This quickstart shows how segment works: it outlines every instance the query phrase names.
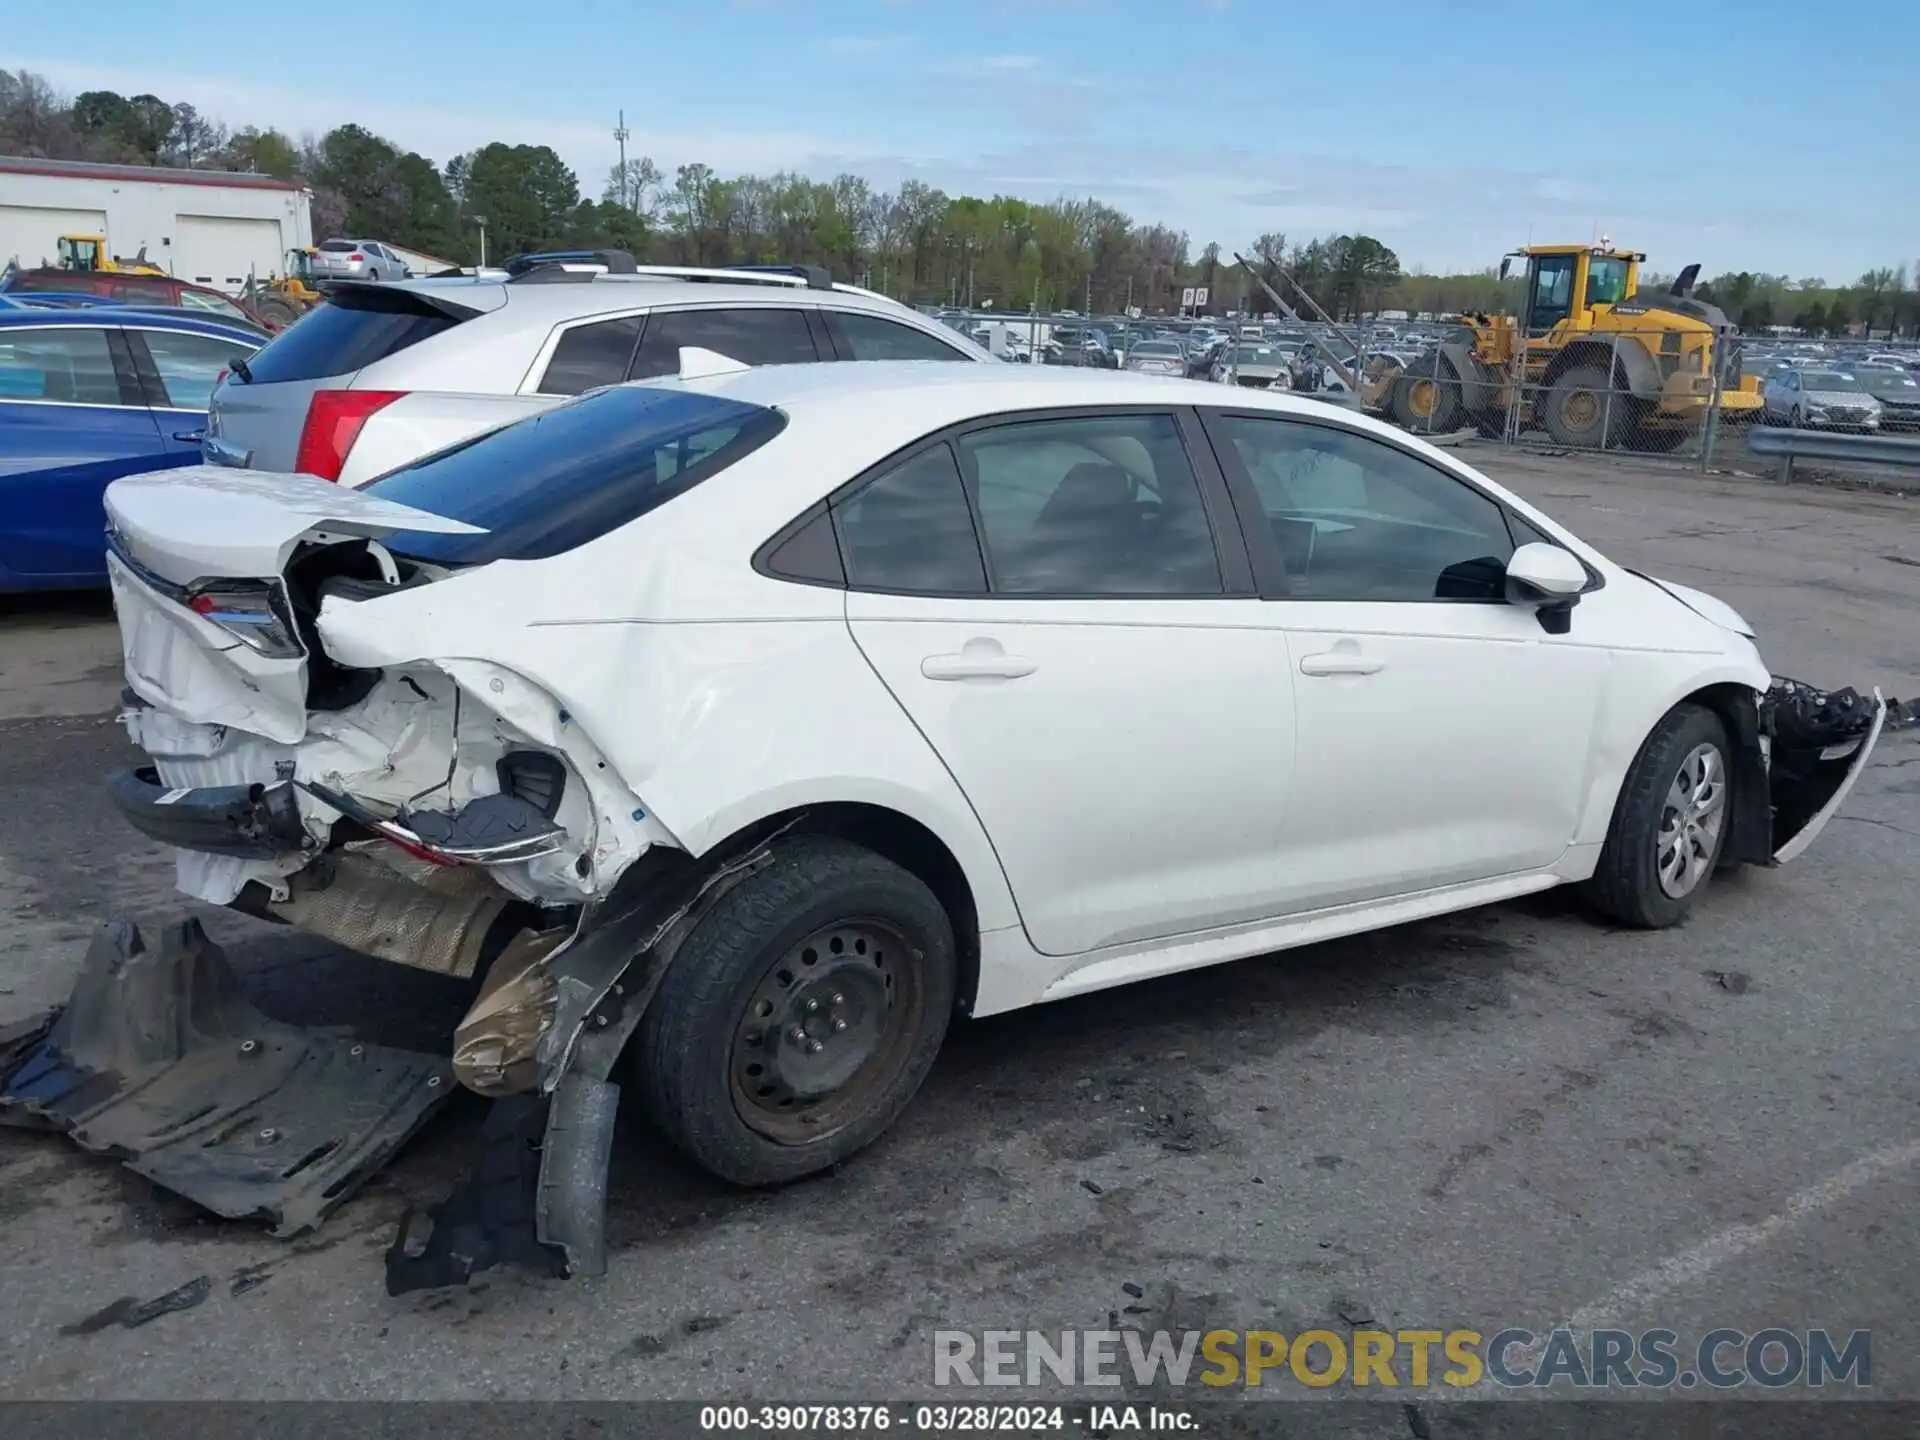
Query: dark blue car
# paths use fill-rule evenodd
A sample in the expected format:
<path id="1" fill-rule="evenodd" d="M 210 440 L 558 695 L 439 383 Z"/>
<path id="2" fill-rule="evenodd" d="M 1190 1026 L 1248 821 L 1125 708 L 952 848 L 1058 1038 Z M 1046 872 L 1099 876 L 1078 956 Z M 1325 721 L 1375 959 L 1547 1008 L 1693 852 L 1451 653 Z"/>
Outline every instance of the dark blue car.
<path id="1" fill-rule="evenodd" d="M 0 309 L 0 593 L 105 586 L 103 490 L 111 480 L 137 472 L 198 463 L 208 401 L 218 377 L 263 344 L 261 337 L 214 320 L 128 309 Z"/>

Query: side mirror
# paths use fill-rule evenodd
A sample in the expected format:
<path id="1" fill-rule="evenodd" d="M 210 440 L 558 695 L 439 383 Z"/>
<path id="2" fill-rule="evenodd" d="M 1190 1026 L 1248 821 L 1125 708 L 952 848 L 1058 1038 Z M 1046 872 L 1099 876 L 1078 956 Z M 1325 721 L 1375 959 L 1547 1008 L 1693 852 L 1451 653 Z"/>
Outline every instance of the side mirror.
<path id="1" fill-rule="evenodd" d="M 1517 548 L 1507 564 L 1505 590 L 1508 603 L 1533 607 L 1542 630 L 1549 634 L 1558 635 L 1569 633 L 1573 608 L 1592 582 L 1583 564 L 1572 553 L 1547 543 L 1531 542 Z"/>
<path id="2" fill-rule="evenodd" d="M 1503 281 L 1509 277 L 1512 258 L 1510 255 L 1502 258 L 1499 270 L 1499 278 Z"/>
<path id="3" fill-rule="evenodd" d="M 1506 594 L 1510 604 L 1537 605 L 1571 602 L 1587 589 L 1591 579 L 1582 563 L 1567 550 L 1541 542 L 1530 542 L 1517 548 L 1506 565 Z"/>

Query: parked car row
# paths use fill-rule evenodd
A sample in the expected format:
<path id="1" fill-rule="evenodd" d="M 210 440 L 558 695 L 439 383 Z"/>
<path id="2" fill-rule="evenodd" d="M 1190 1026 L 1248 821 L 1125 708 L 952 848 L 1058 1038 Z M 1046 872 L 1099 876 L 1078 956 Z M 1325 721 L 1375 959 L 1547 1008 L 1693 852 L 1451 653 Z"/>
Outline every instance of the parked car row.
<path id="1" fill-rule="evenodd" d="M 245 300 L 236 300 L 217 290 L 162 275 L 111 272 L 25 271 L 10 266 L 0 277 L 0 301 L 48 308 L 99 305 L 176 310 L 246 328 L 262 338 L 280 328 Z"/>
<path id="2" fill-rule="evenodd" d="M 1788 364 L 1769 372 L 1762 386 L 1762 419 L 1769 425 L 1876 433 L 1880 430 L 1920 430 L 1920 377 L 1908 369 L 1879 364 L 1842 369 Z"/>

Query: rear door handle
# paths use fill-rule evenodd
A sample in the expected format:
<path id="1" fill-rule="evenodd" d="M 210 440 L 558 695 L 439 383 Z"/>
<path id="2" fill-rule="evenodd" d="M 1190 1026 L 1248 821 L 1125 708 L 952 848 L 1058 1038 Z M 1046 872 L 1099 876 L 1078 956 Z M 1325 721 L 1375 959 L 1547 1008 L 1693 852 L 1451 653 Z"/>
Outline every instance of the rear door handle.
<path id="1" fill-rule="evenodd" d="M 241 468 L 249 468 L 251 459 L 251 451 L 242 449 L 216 436 L 206 436 L 201 443 L 203 461 L 210 464 Z"/>
<path id="2" fill-rule="evenodd" d="M 200 445 L 205 439 L 205 430 L 196 430 L 184 432 L 173 432 L 172 438 L 178 442 Z"/>
<path id="3" fill-rule="evenodd" d="M 1301 674 L 1312 676 L 1363 675 L 1376 674 L 1384 668 L 1384 660 L 1376 656 L 1365 655 L 1356 651 L 1334 651 L 1304 656 L 1299 663 Z"/>
<path id="4" fill-rule="evenodd" d="M 1006 680 L 1022 678 L 1035 672 L 1038 663 L 1028 657 L 1010 654 L 996 641 L 984 639 L 968 640 L 959 652 L 925 657 L 921 664 L 921 674 L 928 679 L 938 681 Z"/>

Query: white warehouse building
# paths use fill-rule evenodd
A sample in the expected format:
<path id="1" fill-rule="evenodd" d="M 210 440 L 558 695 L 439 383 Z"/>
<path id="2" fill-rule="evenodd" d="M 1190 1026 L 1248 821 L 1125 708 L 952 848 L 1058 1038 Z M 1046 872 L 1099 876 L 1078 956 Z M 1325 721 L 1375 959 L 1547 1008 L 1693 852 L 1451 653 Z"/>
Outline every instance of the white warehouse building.
<path id="1" fill-rule="evenodd" d="M 262 278 L 286 271 L 289 250 L 313 245 L 310 193 L 302 184 L 264 175 L 48 160 L 0 156 L 0 266 L 15 258 L 24 269 L 53 262 L 61 235 L 105 235 L 109 255 L 132 259 L 144 249 L 147 260 L 179 279 L 233 293 L 243 288 L 251 271 Z"/>

